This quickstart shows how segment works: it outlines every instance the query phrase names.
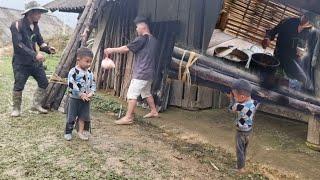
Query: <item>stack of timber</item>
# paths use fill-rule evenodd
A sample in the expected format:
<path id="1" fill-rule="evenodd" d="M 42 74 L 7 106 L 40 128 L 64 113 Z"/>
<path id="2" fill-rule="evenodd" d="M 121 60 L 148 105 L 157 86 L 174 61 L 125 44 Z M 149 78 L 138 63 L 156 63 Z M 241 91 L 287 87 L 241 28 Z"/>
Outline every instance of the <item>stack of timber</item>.
<path id="1" fill-rule="evenodd" d="M 55 72 L 57 76 L 62 78 L 66 78 L 70 69 L 75 65 L 76 61 L 76 51 L 81 45 L 85 45 L 88 38 L 93 27 L 94 15 L 97 9 L 103 1 L 97 0 L 88 0 L 85 9 L 82 14 L 80 18 L 76 27 L 73 35 L 69 41 L 67 46 L 63 53 L 59 64 Z M 47 94 L 45 99 L 44 97 L 43 103 L 44 107 L 51 109 L 51 108 L 58 109 L 63 98 L 66 90 L 67 86 L 62 84 L 50 83 L 47 89 Z"/>

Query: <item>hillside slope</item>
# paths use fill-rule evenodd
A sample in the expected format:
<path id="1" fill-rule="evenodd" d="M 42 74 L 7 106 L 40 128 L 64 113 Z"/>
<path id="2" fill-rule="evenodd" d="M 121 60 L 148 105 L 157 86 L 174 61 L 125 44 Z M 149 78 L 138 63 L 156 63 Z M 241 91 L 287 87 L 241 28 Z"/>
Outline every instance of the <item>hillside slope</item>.
<path id="1" fill-rule="evenodd" d="M 41 19 L 39 23 L 40 28 L 41 32 L 45 39 L 46 38 L 51 38 L 56 36 L 57 35 L 66 34 L 70 34 L 72 33 L 72 29 L 56 17 L 51 15 L 45 14 L 44 14 Z M 4 46 L 9 44 L 11 41 L 11 35 L 10 30 L 9 28 L 12 22 L 21 18 L 21 12 L 23 11 L 8 8 L 0 7 L 0 46 Z"/>

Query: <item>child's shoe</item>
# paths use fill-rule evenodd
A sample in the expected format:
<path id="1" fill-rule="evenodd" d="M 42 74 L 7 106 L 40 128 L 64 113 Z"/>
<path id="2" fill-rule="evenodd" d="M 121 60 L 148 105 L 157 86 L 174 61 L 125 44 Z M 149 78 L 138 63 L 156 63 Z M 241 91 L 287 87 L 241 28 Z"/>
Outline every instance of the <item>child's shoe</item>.
<path id="1" fill-rule="evenodd" d="M 65 134 L 64 136 L 65 140 L 69 141 L 72 140 L 72 134 Z"/>
<path id="2" fill-rule="evenodd" d="M 84 141 L 86 141 L 90 139 L 83 133 L 78 133 L 79 138 Z"/>
<path id="3" fill-rule="evenodd" d="M 83 131 L 83 134 L 89 138 L 91 137 L 91 133 L 88 131 Z"/>

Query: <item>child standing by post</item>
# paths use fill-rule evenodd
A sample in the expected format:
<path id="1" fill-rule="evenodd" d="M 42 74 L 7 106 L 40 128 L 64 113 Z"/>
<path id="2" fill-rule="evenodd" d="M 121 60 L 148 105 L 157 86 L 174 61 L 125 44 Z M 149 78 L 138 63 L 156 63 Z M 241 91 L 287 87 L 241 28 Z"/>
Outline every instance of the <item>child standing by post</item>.
<path id="1" fill-rule="evenodd" d="M 252 132 L 253 124 L 253 118 L 257 108 L 258 104 L 257 102 L 251 99 L 252 88 L 250 85 L 250 83 L 243 79 L 239 79 L 234 83 L 232 87 L 232 91 L 230 96 L 231 100 L 231 104 L 229 108 L 232 112 L 237 112 L 238 115 L 236 119 L 236 125 L 237 129 L 236 136 L 236 146 L 237 164 L 237 168 L 239 173 L 245 173 L 245 164 L 247 149 L 249 142 L 249 137 Z"/>
<path id="2" fill-rule="evenodd" d="M 69 73 L 68 78 L 68 82 L 69 94 L 70 94 L 68 111 L 67 116 L 67 121 L 66 125 L 64 138 L 69 142 L 72 138 L 72 134 L 73 128 L 77 118 L 79 125 L 79 129 L 78 134 L 80 139 L 84 140 L 88 140 L 90 135 L 89 131 L 84 130 L 84 125 L 90 122 L 90 102 L 96 90 L 96 86 L 93 74 L 89 69 L 93 58 L 93 52 L 88 48 L 79 48 L 77 51 L 77 63 L 76 67 L 72 68 Z"/>

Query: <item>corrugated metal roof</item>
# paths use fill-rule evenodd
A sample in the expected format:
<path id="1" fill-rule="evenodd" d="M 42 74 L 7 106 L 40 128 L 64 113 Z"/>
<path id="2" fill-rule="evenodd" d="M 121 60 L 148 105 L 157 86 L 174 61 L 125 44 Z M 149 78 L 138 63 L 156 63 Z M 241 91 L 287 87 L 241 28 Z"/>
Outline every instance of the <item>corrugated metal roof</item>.
<path id="1" fill-rule="evenodd" d="M 52 10 L 50 11 L 55 11 L 57 10 L 65 12 L 80 12 L 85 8 L 87 1 L 88 0 L 55 0 L 43 6 L 46 8 Z"/>
<path id="2" fill-rule="evenodd" d="M 58 10 L 64 12 L 82 12 L 84 9 L 86 5 L 88 0 L 55 0 L 43 6 L 46 8 L 52 11 L 56 11 Z M 104 1 L 118 1 L 116 0 L 101 0 Z"/>

